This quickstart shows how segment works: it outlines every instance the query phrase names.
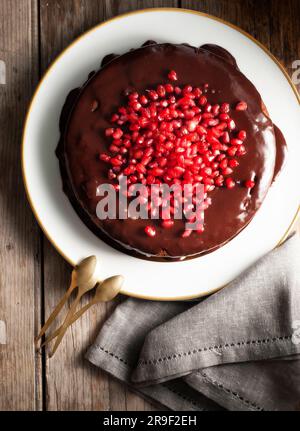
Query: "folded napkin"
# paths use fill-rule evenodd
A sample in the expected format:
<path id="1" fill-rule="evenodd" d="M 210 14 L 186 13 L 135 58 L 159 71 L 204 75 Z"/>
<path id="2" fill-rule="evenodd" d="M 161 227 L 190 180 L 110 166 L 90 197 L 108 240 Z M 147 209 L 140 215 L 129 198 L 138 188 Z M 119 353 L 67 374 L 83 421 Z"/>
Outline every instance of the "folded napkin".
<path id="1" fill-rule="evenodd" d="M 227 287 L 200 302 L 156 302 L 131 299 L 125 300 L 105 323 L 96 340 L 87 353 L 87 359 L 116 378 L 131 386 L 143 396 L 154 400 L 171 410 L 201 411 L 206 410 L 300 410 L 300 244 L 298 236 L 294 236 L 255 264 Z"/>

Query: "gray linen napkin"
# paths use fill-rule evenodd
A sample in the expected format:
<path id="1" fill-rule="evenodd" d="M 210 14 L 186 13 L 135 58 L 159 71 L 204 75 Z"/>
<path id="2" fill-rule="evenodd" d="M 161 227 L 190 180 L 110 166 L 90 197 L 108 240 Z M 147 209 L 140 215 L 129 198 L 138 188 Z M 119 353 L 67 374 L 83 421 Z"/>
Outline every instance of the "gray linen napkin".
<path id="1" fill-rule="evenodd" d="M 154 399 L 169 409 L 193 411 L 226 409 L 233 410 L 300 410 L 300 355 L 300 322 L 300 244 L 298 236 L 294 236 L 283 245 L 264 257 L 224 289 L 200 302 L 157 302 L 129 299 L 122 303 L 104 325 L 94 344 L 87 353 L 87 359 L 121 381 L 131 386 L 145 397 Z"/>

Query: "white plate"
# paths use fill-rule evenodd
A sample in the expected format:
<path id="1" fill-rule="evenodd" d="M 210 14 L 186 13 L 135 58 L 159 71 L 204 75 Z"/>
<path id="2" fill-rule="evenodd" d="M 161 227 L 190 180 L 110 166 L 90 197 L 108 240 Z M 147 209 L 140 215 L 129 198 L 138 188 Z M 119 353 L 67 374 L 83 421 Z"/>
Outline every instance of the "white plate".
<path id="1" fill-rule="evenodd" d="M 185 299 L 198 297 L 216 290 L 228 283 L 260 257 L 275 247 L 285 235 L 298 210 L 299 202 L 299 162 L 300 158 L 299 103 L 294 88 L 278 62 L 255 40 L 238 29 L 213 17 L 187 10 L 173 9 L 157 9 L 136 12 L 116 18 L 96 27 L 82 36 L 63 52 L 50 68 L 36 91 L 29 110 L 24 131 L 22 161 L 25 184 L 30 202 L 36 217 L 45 233 L 55 247 L 70 263 L 75 264 L 86 256 L 95 254 L 101 260 L 103 277 L 122 273 L 125 277 L 124 294 L 151 299 Z M 224 247 L 206 256 L 184 262 L 164 263 L 141 260 L 116 251 L 92 234 L 77 216 L 63 192 L 58 163 L 54 153 L 59 137 L 58 123 L 60 113 L 68 91 L 82 84 L 91 70 L 97 69 L 103 56 L 112 52 L 123 53 L 134 47 L 138 47 L 149 38 L 159 42 L 186 43 L 197 46 L 206 43 L 218 44 L 229 50 L 236 58 L 241 69 L 260 91 L 273 120 L 282 130 L 287 140 L 289 148 L 288 162 L 282 174 L 270 190 L 263 205 L 247 228 Z"/>

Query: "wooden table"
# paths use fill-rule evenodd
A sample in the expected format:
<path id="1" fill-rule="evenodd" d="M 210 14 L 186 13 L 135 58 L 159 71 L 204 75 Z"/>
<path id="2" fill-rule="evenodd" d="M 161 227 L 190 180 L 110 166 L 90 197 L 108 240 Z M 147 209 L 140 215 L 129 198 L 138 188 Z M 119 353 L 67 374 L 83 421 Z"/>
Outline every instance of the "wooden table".
<path id="1" fill-rule="evenodd" d="M 100 305 L 94 308 L 70 330 L 54 359 L 48 360 L 47 355 L 35 352 L 33 341 L 41 324 L 62 295 L 69 281 L 70 268 L 42 234 L 33 216 L 26 199 L 22 182 L 20 167 L 21 132 L 28 103 L 40 78 L 50 63 L 67 45 L 84 31 L 114 15 L 141 8 L 169 6 L 195 9 L 215 15 L 238 25 L 264 43 L 287 68 L 290 74 L 294 73 L 293 62 L 300 58 L 300 0 L 181 0 L 151 0 L 147 1 L 127 0 L 0 0 L 0 218 L 1 239 L 0 262 L 0 410 L 150 410 L 155 408 L 82 359 L 84 352 L 111 311 L 111 305 Z M 182 41 L 184 41 L 184 29 L 179 29 L 182 33 Z"/>

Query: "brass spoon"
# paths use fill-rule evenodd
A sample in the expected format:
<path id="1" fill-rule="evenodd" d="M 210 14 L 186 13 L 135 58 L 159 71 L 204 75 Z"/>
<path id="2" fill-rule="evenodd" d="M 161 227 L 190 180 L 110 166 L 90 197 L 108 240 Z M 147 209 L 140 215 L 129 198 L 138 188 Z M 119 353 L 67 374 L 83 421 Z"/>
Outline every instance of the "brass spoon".
<path id="1" fill-rule="evenodd" d="M 76 266 L 77 276 L 77 282 L 78 286 L 82 285 L 83 284 L 90 283 L 93 279 L 95 284 L 99 281 L 99 277 L 97 260 L 96 256 L 91 256 L 82 260 L 80 264 Z"/>
<path id="2" fill-rule="evenodd" d="M 96 270 L 97 262 L 95 255 L 85 259 L 84 259 L 78 267 L 77 270 L 77 278 L 78 290 L 77 295 L 74 301 L 71 306 L 69 311 L 61 327 L 60 333 L 57 337 L 55 344 L 51 353 L 48 357 L 52 357 L 61 342 L 64 335 L 68 327 L 73 315 L 82 296 L 89 291 L 93 289 L 99 280 L 98 275 Z"/>
<path id="3" fill-rule="evenodd" d="M 94 297 L 88 304 L 83 307 L 73 315 L 68 327 L 70 326 L 84 314 L 89 308 L 98 303 L 103 302 L 107 302 L 115 298 L 119 293 L 121 289 L 124 280 L 122 276 L 119 275 L 108 278 L 101 283 L 98 284 Z M 61 330 L 62 326 L 57 329 L 54 333 L 47 338 L 41 347 L 45 346 L 47 344 L 57 337 Z"/>
<path id="4" fill-rule="evenodd" d="M 73 291 L 77 286 L 77 274 L 76 269 L 73 269 L 71 276 L 71 282 L 69 287 L 65 294 L 60 301 L 54 310 L 51 314 L 46 322 L 35 340 L 36 347 L 37 346 L 39 339 L 44 335 L 55 319 L 71 295 Z"/>
<path id="5" fill-rule="evenodd" d="M 44 335 L 55 319 L 63 307 L 64 305 L 71 295 L 73 291 L 77 286 L 77 285 L 82 283 L 92 277 L 96 269 L 97 261 L 95 256 L 90 256 L 82 261 L 82 262 L 73 269 L 71 276 L 71 283 L 69 288 L 48 319 L 45 324 L 42 328 L 35 341 L 36 346 L 41 337 Z"/>

